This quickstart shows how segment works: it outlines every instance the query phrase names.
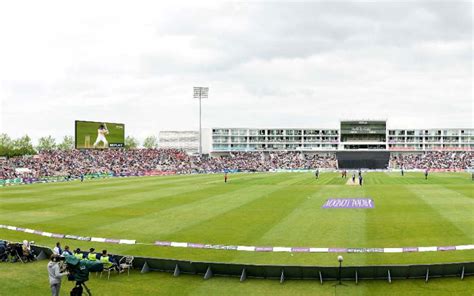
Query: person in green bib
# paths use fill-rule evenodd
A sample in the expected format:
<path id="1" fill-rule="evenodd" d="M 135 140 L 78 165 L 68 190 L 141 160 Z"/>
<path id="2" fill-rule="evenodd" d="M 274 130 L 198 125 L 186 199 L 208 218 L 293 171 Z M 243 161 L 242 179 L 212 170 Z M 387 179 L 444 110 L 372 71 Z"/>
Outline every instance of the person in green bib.
<path id="1" fill-rule="evenodd" d="M 94 248 L 90 248 L 89 252 L 87 256 L 87 260 L 92 261 L 97 261 L 97 253 L 96 255 L 95 250 Z"/>
<path id="2" fill-rule="evenodd" d="M 112 267 L 113 265 L 107 252 L 107 250 L 103 250 L 100 258 L 100 262 L 103 263 L 104 269 L 108 269 Z"/>
<path id="3" fill-rule="evenodd" d="M 82 260 L 84 258 L 84 254 L 82 253 L 80 248 L 77 248 L 74 252 L 73 256 L 79 260 Z"/>
<path id="4" fill-rule="evenodd" d="M 104 269 L 111 269 L 116 271 L 120 273 L 124 271 L 123 270 L 120 266 L 116 260 L 113 256 L 109 256 L 108 252 L 104 249 L 102 252 L 99 262 L 103 263 Z"/>

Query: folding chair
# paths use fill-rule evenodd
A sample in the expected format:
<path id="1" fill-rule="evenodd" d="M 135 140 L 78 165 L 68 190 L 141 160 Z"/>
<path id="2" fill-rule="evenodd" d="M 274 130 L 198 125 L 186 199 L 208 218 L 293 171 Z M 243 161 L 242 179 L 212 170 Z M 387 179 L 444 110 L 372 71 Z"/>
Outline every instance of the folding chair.
<path id="1" fill-rule="evenodd" d="M 104 266 L 104 269 L 100 272 L 100 276 L 99 278 L 103 277 L 102 276 L 102 273 L 107 272 L 108 276 L 107 278 L 109 281 L 110 275 L 110 273 L 115 270 L 116 272 L 116 265 L 112 265 L 112 266 L 105 268 Z"/>
<path id="2" fill-rule="evenodd" d="M 133 262 L 134 258 L 133 256 L 125 256 L 121 258 L 119 262 L 119 265 L 122 270 L 127 269 L 128 275 L 129 275 L 130 270 L 133 266 Z"/>

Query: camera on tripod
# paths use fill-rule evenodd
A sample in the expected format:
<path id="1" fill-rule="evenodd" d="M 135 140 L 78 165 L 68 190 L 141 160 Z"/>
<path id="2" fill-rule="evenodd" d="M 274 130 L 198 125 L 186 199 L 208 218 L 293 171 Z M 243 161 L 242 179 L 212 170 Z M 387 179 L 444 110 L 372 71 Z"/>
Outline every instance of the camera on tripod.
<path id="1" fill-rule="evenodd" d="M 101 272 L 103 269 L 103 265 L 101 262 L 97 262 L 86 260 L 80 260 L 75 257 L 71 255 L 64 256 L 64 260 L 68 274 L 68 281 L 75 281 L 76 283 L 70 294 L 72 296 L 78 296 L 82 295 L 83 287 L 85 288 L 88 295 L 92 295 L 89 289 L 84 283 L 89 280 L 89 272 Z"/>

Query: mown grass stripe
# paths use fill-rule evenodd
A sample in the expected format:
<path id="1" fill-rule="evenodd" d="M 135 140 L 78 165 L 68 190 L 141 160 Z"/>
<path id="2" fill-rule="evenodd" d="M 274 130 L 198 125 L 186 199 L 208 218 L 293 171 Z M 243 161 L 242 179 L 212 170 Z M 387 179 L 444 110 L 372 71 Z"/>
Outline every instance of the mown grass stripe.
<path id="1" fill-rule="evenodd" d="M 80 218 L 80 214 L 101 210 L 106 211 L 118 206 L 124 207 L 141 201 L 147 199 L 155 199 L 162 195 L 174 195 L 185 192 L 200 190 L 204 191 L 212 186 L 201 185 L 203 187 L 191 187 L 185 186 L 178 188 L 172 187 L 160 190 L 158 194 L 152 186 L 146 191 L 141 191 L 140 184 L 137 183 L 135 188 L 129 188 L 128 192 L 122 190 L 120 194 L 116 192 L 109 192 L 105 195 L 98 193 L 93 196 L 84 196 L 80 198 L 69 200 L 64 199 L 64 206 L 68 211 L 59 211 L 56 204 L 38 210 L 34 210 L 35 204 L 32 204 L 33 209 L 23 211 L 11 212 L 10 214 L 0 217 L 0 221 L 7 220 L 19 221 L 24 223 L 30 221 L 39 222 L 59 220 L 73 216 Z M 146 194 L 148 191 L 150 195 Z M 97 196 L 101 197 L 99 200 Z"/>
<path id="2" fill-rule="evenodd" d="M 474 217 L 472 209 L 474 206 L 474 200 L 456 192 L 448 189 L 442 186 L 437 185 L 429 188 L 424 187 L 420 188 L 410 187 L 410 190 L 413 192 L 431 208 L 436 212 L 438 216 L 442 217 L 443 222 L 442 229 L 447 228 L 451 228 L 451 233 L 445 235 L 451 235 L 465 241 L 474 242 Z M 437 217 L 433 217 L 434 220 Z"/>
<path id="3" fill-rule="evenodd" d="M 302 191 L 310 192 L 314 189 L 305 188 L 298 190 L 290 186 L 306 176 L 298 175 L 291 175 L 284 181 L 284 185 L 280 182 L 272 188 L 271 194 L 259 195 L 259 197 L 230 210 L 222 213 L 218 216 L 214 216 L 197 224 L 170 235 L 166 239 L 173 239 L 176 237 L 188 237 L 197 239 L 201 237 L 205 238 L 205 242 L 221 243 L 215 239 L 220 237 L 235 244 L 244 244 L 254 241 L 266 231 L 262 229 L 267 228 L 287 214 L 285 211 L 289 212 L 299 204 L 300 197 Z M 265 206 L 272 203 L 272 207 Z M 256 231 L 258 234 L 251 234 Z"/>

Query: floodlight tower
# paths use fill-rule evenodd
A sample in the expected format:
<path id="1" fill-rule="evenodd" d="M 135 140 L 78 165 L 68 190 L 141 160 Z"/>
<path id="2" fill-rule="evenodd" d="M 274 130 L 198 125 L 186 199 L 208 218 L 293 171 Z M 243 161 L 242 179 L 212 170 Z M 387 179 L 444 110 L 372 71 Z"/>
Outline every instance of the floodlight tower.
<path id="1" fill-rule="evenodd" d="M 202 136 L 201 117 L 201 100 L 207 98 L 208 98 L 208 94 L 209 88 L 207 87 L 194 87 L 193 89 L 194 93 L 193 97 L 197 99 L 199 99 L 199 155 L 202 155 Z"/>

